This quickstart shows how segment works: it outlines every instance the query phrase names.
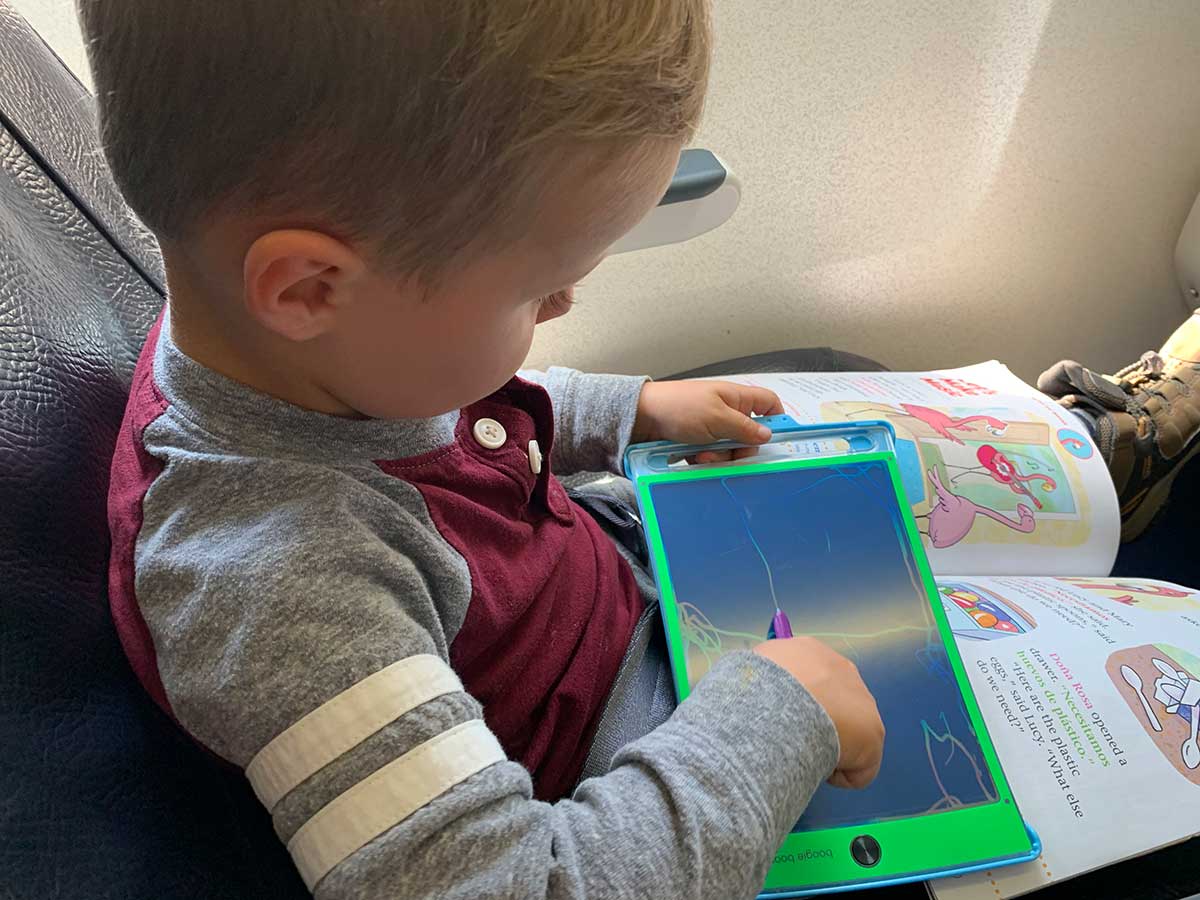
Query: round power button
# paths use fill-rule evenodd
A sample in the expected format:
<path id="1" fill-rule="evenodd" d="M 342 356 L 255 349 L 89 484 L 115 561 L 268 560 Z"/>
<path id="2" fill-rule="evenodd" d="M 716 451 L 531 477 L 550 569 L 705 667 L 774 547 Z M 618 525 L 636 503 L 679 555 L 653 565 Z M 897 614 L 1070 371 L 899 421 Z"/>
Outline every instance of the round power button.
<path id="1" fill-rule="evenodd" d="M 871 868 L 879 863 L 882 853 L 878 841 L 869 835 L 861 835 L 853 839 L 850 848 L 852 856 L 856 863 L 865 868 Z"/>

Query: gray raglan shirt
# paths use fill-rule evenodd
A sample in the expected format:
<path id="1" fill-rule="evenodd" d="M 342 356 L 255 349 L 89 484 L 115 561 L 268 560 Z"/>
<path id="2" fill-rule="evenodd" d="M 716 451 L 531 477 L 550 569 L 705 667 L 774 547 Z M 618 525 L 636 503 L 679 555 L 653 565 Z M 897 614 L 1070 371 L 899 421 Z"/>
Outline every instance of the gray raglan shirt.
<path id="1" fill-rule="evenodd" d="M 554 450 L 542 465 L 560 472 L 616 467 L 630 430 L 642 380 L 572 372 L 529 373 L 553 400 L 553 423 L 537 419 L 544 390 L 521 383 L 459 413 L 422 421 L 348 421 L 302 410 L 225 379 L 182 355 L 164 329 L 152 333 L 138 368 L 114 463 L 111 499 L 113 609 L 129 657 L 148 689 L 193 737 L 248 772 L 318 900 L 513 897 L 740 898 L 758 892 L 775 850 L 839 755 L 836 734 L 826 713 L 787 672 L 751 652 L 732 653 L 721 660 L 665 723 L 616 752 L 605 774 L 585 780 L 556 803 L 536 800 L 531 775 L 482 721 L 510 695 L 534 689 L 536 665 L 505 682 L 510 646 L 536 661 L 553 651 L 573 665 L 571 640 L 595 653 L 600 672 L 638 664 L 627 647 L 586 635 L 589 624 L 609 622 L 604 604 L 621 572 L 598 549 L 594 571 L 552 575 L 597 594 L 581 621 L 540 617 L 536 604 L 514 616 L 503 642 L 487 643 L 488 617 L 472 636 L 472 662 L 455 672 L 456 642 L 472 629 L 473 605 L 487 602 L 492 617 L 504 615 L 511 585 L 546 580 L 503 568 L 529 545 L 583 524 L 552 475 L 536 473 L 530 439 Z M 468 523 L 507 502 L 464 495 L 510 488 L 533 510 L 478 526 L 479 542 L 512 540 L 493 554 L 462 540 Z M 552 713 L 569 729 L 572 711 L 546 706 L 527 713 L 529 735 Z M 483 440 L 506 439 L 494 452 L 480 443 L 476 428 L 484 418 L 501 426 Z M 469 670 L 488 672 L 468 694 Z M 528 629 L 537 629 L 533 651 L 520 643 Z M 549 765 L 560 750 L 552 740 L 543 751 Z M 601 700 L 618 678 L 593 686 Z M 505 743 L 523 744 L 519 729 Z"/>

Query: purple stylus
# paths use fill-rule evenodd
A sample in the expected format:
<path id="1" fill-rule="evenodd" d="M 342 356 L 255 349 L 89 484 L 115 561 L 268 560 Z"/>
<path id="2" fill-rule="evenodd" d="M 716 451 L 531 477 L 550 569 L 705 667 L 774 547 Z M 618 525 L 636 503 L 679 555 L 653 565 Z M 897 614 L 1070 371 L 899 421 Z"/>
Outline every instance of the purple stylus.
<path id="1" fill-rule="evenodd" d="M 771 627 L 772 635 L 775 639 L 791 638 L 793 635 L 790 622 L 785 612 L 778 608 L 772 619 Z"/>

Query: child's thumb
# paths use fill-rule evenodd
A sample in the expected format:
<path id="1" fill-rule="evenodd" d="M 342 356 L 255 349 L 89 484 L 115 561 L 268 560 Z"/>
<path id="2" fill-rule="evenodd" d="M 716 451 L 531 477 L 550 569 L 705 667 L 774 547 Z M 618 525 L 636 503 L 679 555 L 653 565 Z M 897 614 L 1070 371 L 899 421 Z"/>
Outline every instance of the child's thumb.
<path id="1" fill-rule="evenodd" d="M 719 437 L 747 444 L 762 444 L 771 438 L 771 431 L 766 426 L 756 422 L 746 415 L 734 409 L 726 407 L 720 419 Z"/>

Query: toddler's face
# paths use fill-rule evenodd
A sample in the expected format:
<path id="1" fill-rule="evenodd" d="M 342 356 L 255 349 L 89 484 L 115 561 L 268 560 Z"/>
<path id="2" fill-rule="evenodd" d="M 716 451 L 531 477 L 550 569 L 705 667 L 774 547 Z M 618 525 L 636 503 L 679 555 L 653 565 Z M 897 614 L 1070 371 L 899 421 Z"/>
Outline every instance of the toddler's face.
<path id="1" fill-rule="evenodd" d="M 452 411 L 481 399 L 505 384 L 522 364 L 530 347 L 535 325 L 568 311 L 572 287 L 602 260 L 608 248 L 652 210 L 665 191 L 678 160 L 680 144 L 661 141 L 599 171 L 581 164 L 547 193 L 540 213 L 529 232 L 507 249 L 462 269 L 447 272 L 433 292 L 423 297 L 383 275 L 371 276 L 358 300 L 340 313 L 330 375 L 337 395 L 363 415 L 385 418 L 427 417 Z"/>

